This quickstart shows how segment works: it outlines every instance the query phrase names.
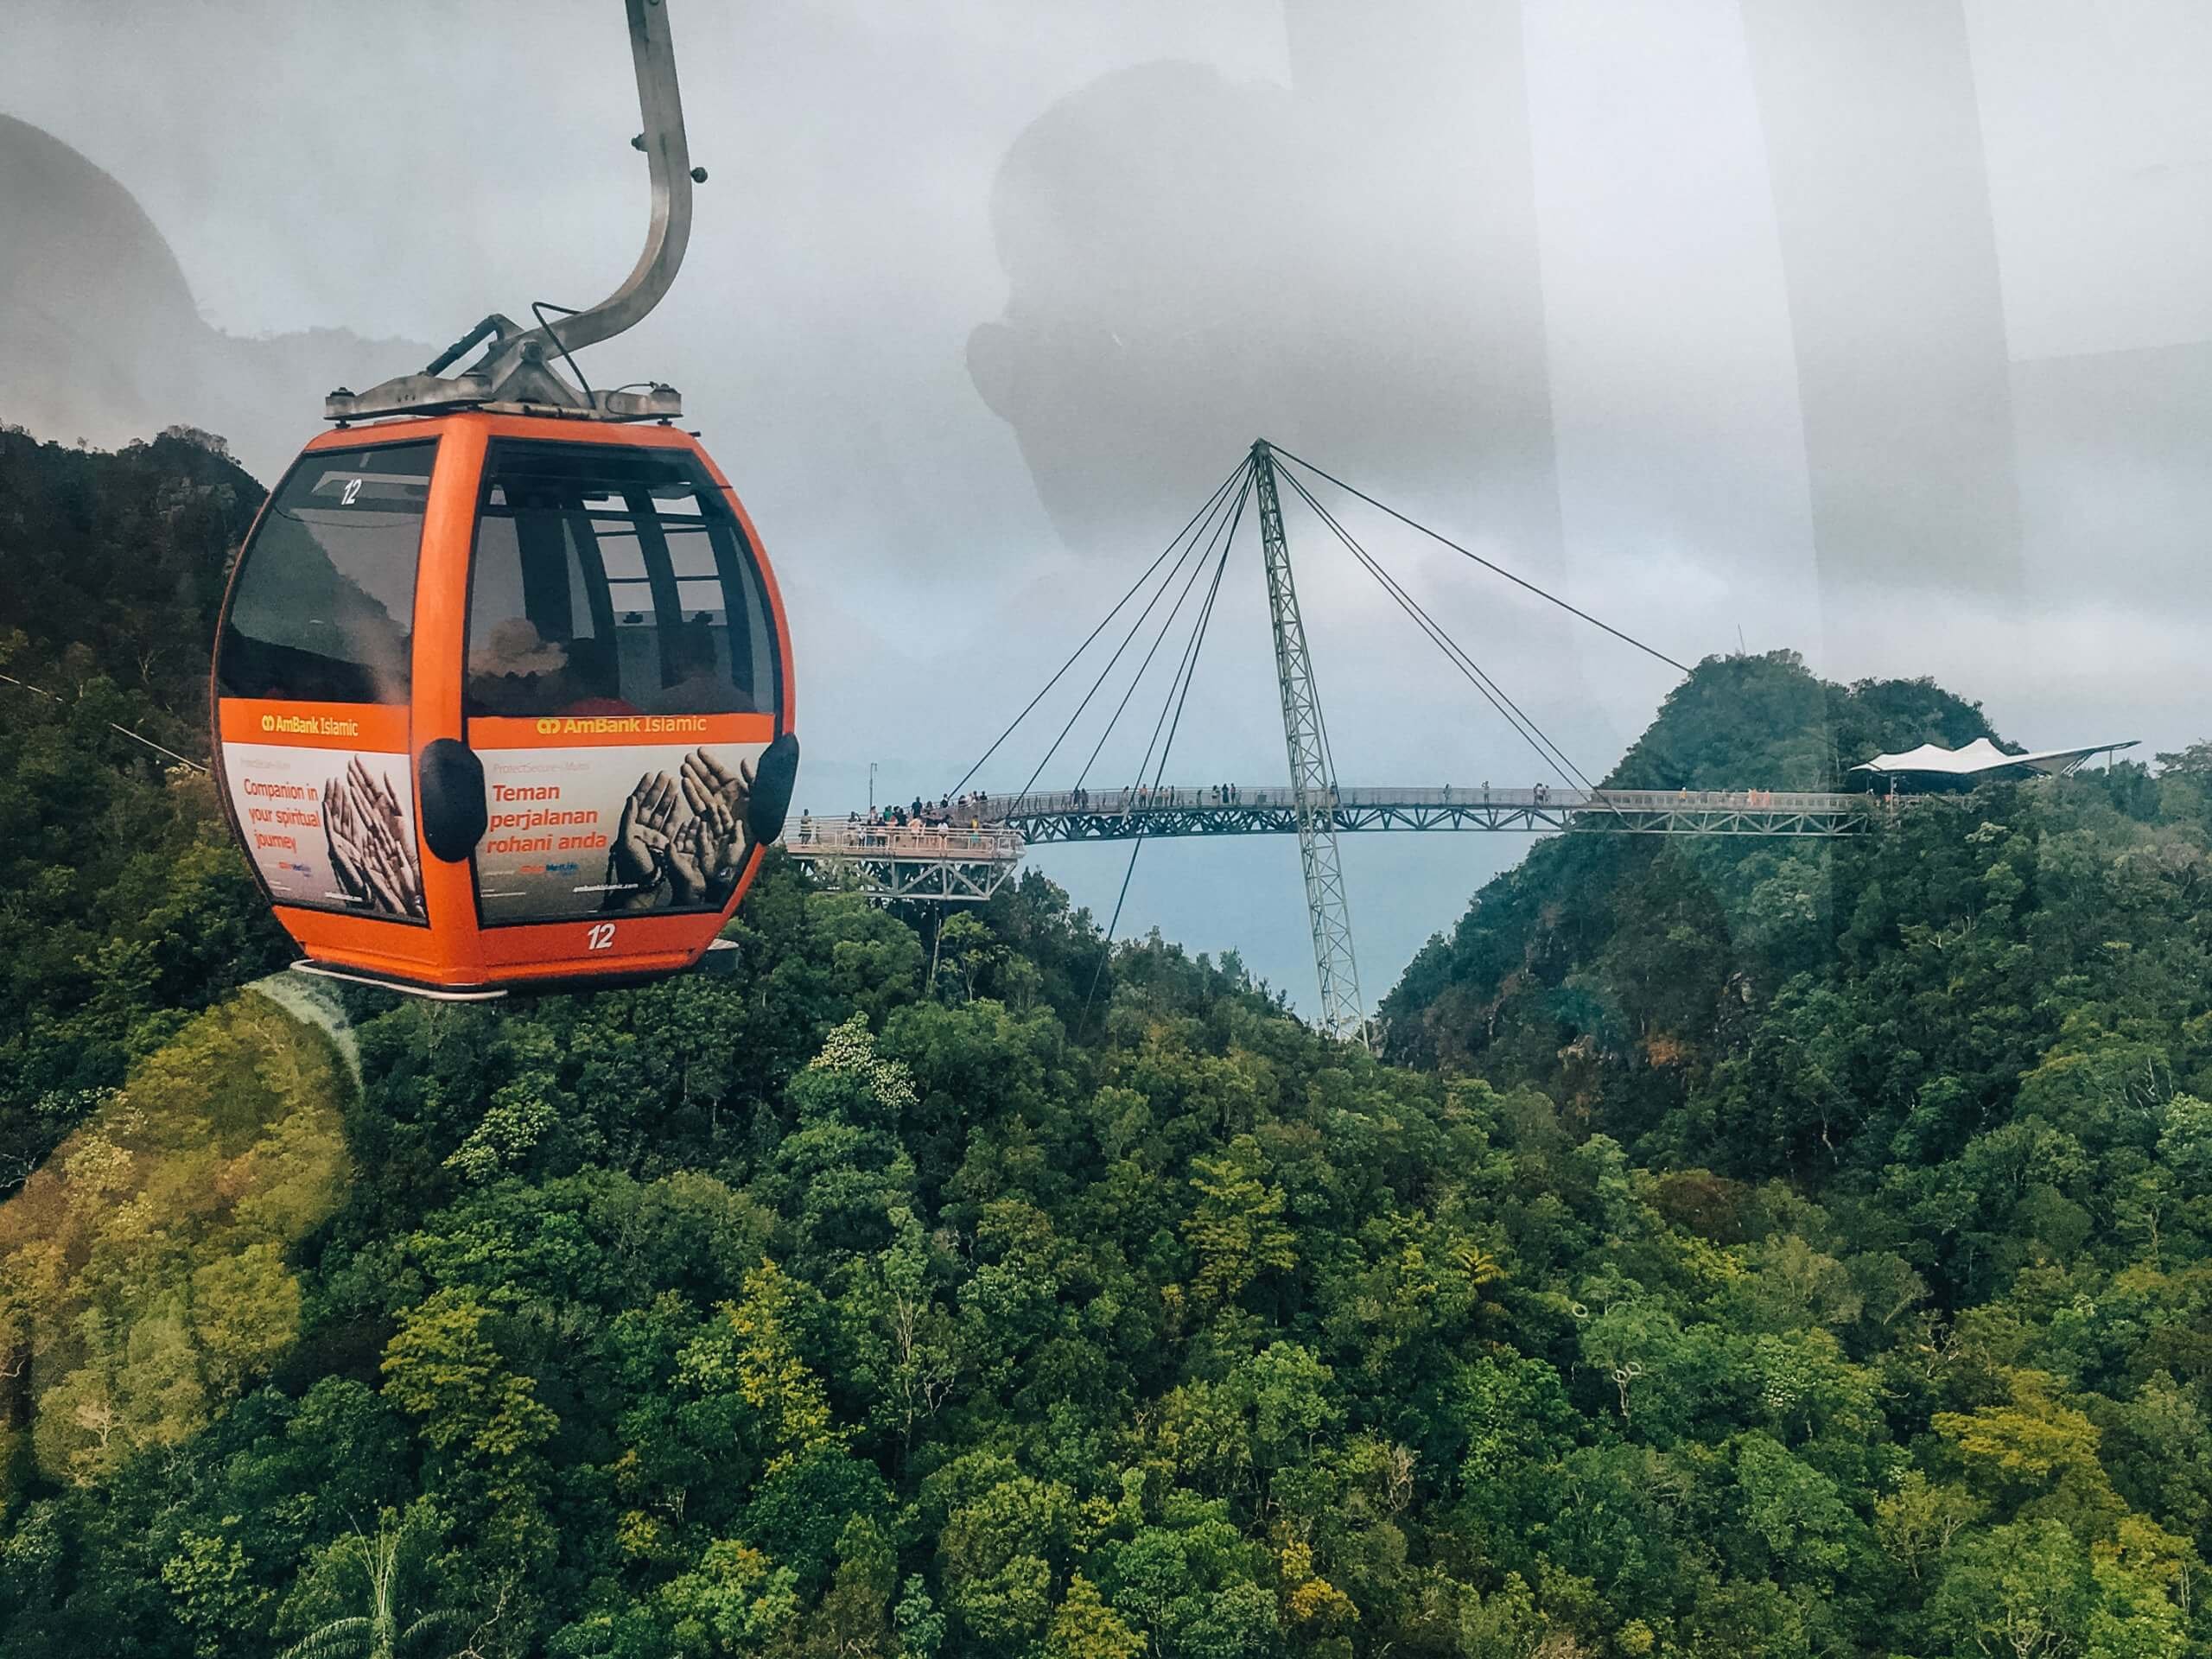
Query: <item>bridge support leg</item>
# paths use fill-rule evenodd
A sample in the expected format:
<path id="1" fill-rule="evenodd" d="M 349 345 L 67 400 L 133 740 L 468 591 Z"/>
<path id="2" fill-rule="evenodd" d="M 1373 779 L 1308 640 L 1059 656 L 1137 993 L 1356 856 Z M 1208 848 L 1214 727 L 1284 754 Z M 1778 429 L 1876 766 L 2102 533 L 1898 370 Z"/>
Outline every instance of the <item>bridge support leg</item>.
<path id="1" fill-rule="evenodd" d="M 1368 1041 L 1334 817 L 1336 782 L 1289 559 L 1271 449 L 1263 439 L 1255 442 L 1251 453 L 1294 804 L 1319 983 L 1320 1026 L 1340 1039 Z"/>

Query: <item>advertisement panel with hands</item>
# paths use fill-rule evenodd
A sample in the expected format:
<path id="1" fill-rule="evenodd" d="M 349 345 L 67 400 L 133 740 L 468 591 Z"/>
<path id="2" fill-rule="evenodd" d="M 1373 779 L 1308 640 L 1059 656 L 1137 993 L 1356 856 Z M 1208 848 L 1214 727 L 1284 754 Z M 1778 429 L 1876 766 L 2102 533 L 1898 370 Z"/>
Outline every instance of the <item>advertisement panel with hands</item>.
<path id="1" fill-rule="evenodd" d="M 756 762 L 768 743 L 770 722 L 759 715 L 651 718 L 652 736 L 673 728 L 691 741 L 639 744 L 639 719 L 472 720 L 469 736 L 485 769 L 489 826 L 474 857 L 480 912 L 486 925 L 547 922 L 618 912 L 715 911 L 727 906 L 753 848 L 747 821 Z"/>
<path id="2" fill-rule="evenodd" d="M 341 775 L 328 779 L 323 787 L 322 817 L 327 851 L 336 886 L 353 906 L 369 913 L 423 918 L 426 913 L 410 804 L 404 800 L 388 766 L 373 774 L 359 755 L 353 755 Z"/>
<path id="3" fill-rule="evenodd" d="M 701 748 L 683 756 L 674 781 L 665 771 L 642 775 L 624 804 L 608 861 L 607 909 L 693 908 L 720 910 L 733 894 L 753 844 L 745 822 L 754 768 L 747 759 L 731 764 Z"/>
<path id="4" fill-rule="evenodd" d="M 281 904 L 413 922 L 427 919 L 404 710 L 372 706 L 226 698 L 222 708 L 224 778 L 247 851 L 272 898 Z"/>

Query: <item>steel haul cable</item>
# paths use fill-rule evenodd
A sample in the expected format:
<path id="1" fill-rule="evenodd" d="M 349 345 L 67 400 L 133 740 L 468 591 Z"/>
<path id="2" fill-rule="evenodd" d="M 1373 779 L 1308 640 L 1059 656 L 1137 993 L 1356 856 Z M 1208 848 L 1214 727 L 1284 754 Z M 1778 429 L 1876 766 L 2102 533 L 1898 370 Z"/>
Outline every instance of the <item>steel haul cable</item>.
<path id="1" fill-rule="evenodd" d="M 1238 493 L 1236 510 L 1224 535 L 1211 587 L 1179 668 L 1179 688 L 1171 680 L 1170 696 L 1173 712 L 1153 777 L 1153 787 L 1156 790 L 1170 754 L 1226 565 L 1249 490 L 1248 476 L 1247 489 Z M 1111 957 L 1112 943 L 1145 836 L 1141 833 L 1135 837 L 1103 944 L 1103 950 L 1087 994 L 1077 1030 L 1079 1037 L 1085 1025 L 1097 988 Z M 1144 764 L 1151 760 L 1150 745 L 1137 772 L 1141 789 Z M 1158 741 L 1160 727 L 1156 721 L 1154 741 Z M 1167 709 L 1163 706 L 1162 720 L 1167 721 Z"/>
<path id="2" fill-rule="evenodd" d="M 1160 645 L 1164 644 L 1174 621 L 1172 613 L 1147 654 L 1091 752 L 1076 781 L 1077 787 L 1081 787 L 1118 721 L 1144 677 Z M 1221 543 L 1221 537 L 1233 534 L 1236 520 L 1232 517 L 1224 519 L 1219 527 L 1210 534 L 1206 543 L 1205 556 L 1210 558 Z M 1237 512 L 1241 516 L 1243 492 L 1240 490 L 1236 497 Z M 1198 566 L 1203 568 L 1205 560 L 1203 556 Z M 1178 612 L 1182 602 L 1179 599 Z"/>
<path id="3" fill-rule="evenodd" d="M 1563 784 L 1570 775 L 1592 797 L 1602 794 L 1596 785 L 1475 660 L 1334 518 L 1294 475 L 1289 477 L 1291 486 L 1384 589 L 1512 728 L 1548 766 L 1558 769 Z M 1618 817 L 1619 808 L 1608 800 L 1600 802 Z"/>
<path id="4" fill-rule="evenodd" d="M 208 775 L 207 766 L 116 722 L 111 721 L 104 722 L 110 729 L 202 775 Z M 66 707 L 71 706 L 66 699 L 54 693 L 4 674 L 0 674 L 0 681 L 26 690 Z"/>
<path id="5" fill-rule="evenodd" d="M 1692 671 L 1689 666 L 1465 547 L 1312 463 L 1277 446 L 1271 446 L 1278 457 L 1287 460 L 1471 561 L 1620 640 L 1686 674 Z"/>
<path id="6" fill-rule="evenodd" d="M 1217 497 L 1215 510 L 1198 535 L 1192 539 L 1191 550 L 1198 555 L 1191 563 L 1191 571 L 1130 685 L 1099 739 L 1099 747 L 1103 746 L 1157 652 L 1160 644 L 1166 638 L 1216 545 L 1214 525 L 1230 499 L 1241 502 L 1243 494 L 1241 487 L 1234 498 Z M 1029 793 L 1060 746 L 1110 676 L 1111 671 L 1168 588 L 1173 586 L 1174 575 L 1181 569 L 1183 562 L 1179 560 L 1132 627 L 1029 776 L 1019 793 L 1025 796 Z M 1089 766 L 1088 760 L 1084 772 L 1087 775 Z M 1096 747 L 1091 759 L 1096 760 Z"/>
<path id="7" fill-rule="evenodd" d="M 1204 518 L 1209 518 L 1218 504 L 1249 467 L 1249 461 L 1241 461 L 1211 496 L 1058 669 L 948 793 L 958 793 L 1084 654 L 1090 646 Z"/>
<path id="8" fill-rule="evenodd" d="M 1292 487 L 1393 599 L 1510 726 L 1566 783 L 1571 774 L 1589 788 L 1589 781 L 1564 753 L 1474 660 L 1443 629 L 1295 479 L 1290 479 Z"/>

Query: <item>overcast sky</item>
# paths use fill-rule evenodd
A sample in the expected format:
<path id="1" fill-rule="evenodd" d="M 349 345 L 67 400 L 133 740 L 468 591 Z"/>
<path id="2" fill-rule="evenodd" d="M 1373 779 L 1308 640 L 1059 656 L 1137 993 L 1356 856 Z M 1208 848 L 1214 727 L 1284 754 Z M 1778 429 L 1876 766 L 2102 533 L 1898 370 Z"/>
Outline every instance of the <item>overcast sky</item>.
<path id="1" fill-rule="evenodd" d="M 710 168 L 683 276 L 650 323 L 588 359 L 595 380 L 671 379 L 760 524 L 791 607 L 800 673 L 801 803 L 820 811 L 861 801 L 872 760 L 887 797 L 948 786 L 1259 434 L 1267 434 L 1680 656 L 1792 645 L 1832 677 L 1923 672 L 1985 703 L 2001 733 L 2040 747 L 2137 735 L 2167 749 L 2206 734 L 2212 467 L 2212 10 L 2191 0 L 1415 0 L 677 4 L 673 17 L 694 160 Z M 645 183 L 618 0 L 475 6 L 9 0 L 0 110 L 55 135 L 124 185 L 168 242 L 205 321 L 245 338 L 327 327 L 442 346 L 488 310 L 589 302 L 628 270 L 642 232 Z M 1347 783 L 1530 782 L 1545 774 L 1313 525 L 1290 527 L 1339 770 Z M 1646 724 L 1672 676 L 1440 552 L 1357 512 L 1347 520 L 1593 774 Z M 1248 840 L 1147 849 L 1122 919 L 1211 950 L 1229 945 L 1307 1005 L 1313 980 L 1292 844 Z M 1284 770 L 1255 543 L 1229 576 L 1173 772 L 1267 783 Z M 1348 841 L 1353 917 L 1370 1001 L 1520 842 L 1468 836 Z M 1038 855 L 1082 900 L 1109 909 L 1125 852 L 1107 848 Z M 229 429 L 313 432 L 322 385 L 257 393 L 294 416 Z M 283 463 L 279 435 L 245 456 L 264 479 Z M 1043 739 L 986 777 L 1018 784 Z"/>

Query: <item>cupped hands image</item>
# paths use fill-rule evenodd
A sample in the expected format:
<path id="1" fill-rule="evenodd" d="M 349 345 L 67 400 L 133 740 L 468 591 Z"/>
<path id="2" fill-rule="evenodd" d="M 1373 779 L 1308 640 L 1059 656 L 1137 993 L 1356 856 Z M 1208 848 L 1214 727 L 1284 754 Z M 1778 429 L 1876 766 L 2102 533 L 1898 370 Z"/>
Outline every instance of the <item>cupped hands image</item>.
<path id="1" fill-rule="evenodd" d="M 644 773 L 626 799 L 609 853 L 605 909 L 616 910 L 721 908 L 734 890 L 753 845 L 746 817 L 754 772 L 750 760 L 731 765 L 702 747 L 684 756 L 674 779 L 665 771 Z"/>

